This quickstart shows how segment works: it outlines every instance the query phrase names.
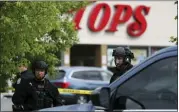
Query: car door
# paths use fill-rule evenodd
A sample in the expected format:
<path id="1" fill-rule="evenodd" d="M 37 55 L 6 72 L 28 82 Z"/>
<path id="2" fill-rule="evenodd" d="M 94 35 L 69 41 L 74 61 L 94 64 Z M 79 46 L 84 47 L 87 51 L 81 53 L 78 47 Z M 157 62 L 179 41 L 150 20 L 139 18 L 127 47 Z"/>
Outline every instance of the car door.
<path id="1" fill-rule="evenodd" d="M 112 73 L 110 73 L 106 71 L 101 71 L 100 74 L 101 72 L 102 80 L 105 84 L 105 85 L 109 85 L 111 77 L 112 77 Z"/>
<path id="2" fill-rule="evenodd" d="M 103 78 L 100 71 L 98 71 L 92 70 L 94 71 L 90 71 L 86 72 L 86 77 L 85 81 L 86 79 L 86 83 L 91 91 L 92 90 L 93 90 L 97 88 L 98 87 L 104 86 L 106 84 L 103 80 Z"/>
<path id="3" fill-rule="evenodd" d="M 73 82 L 74 86 L 74 88 L 78 89 L 93 90 L 98 87 L 101 86 L 105 85 L 104 84 L 103 80 L 102 82 L 102 77 L 100 73 L 100 71 L 94 70 L 86 70 L 82 71 L 77 71 L 73 73 L 71 77 L 72 77 Z"/>
<path id="4" fill-rule="evenodd" d="M 177 84 L 178 74 L 178 66 L 177 68 L 178 62 L 178 57 L 175 55 L 172 56 L 166 53 L 169 56 L 164 56 L 159 60 L 157 60 L 154 62 L 145 67 L 134 75 L 134 76 L 128 79 L 128 80 L 121 84 L 119 86 L 114 93 L 112 99 L 112 106 L 113 110 L 128 109 L 140 109 L 142 108 L 135 103 L 127 100 L 126 98 L 122 97 L 123 96 L 128 96 L 133 99 L 134 99 L 142 104 L 147 109 L 177 109 L 178 104 L 177 101 L 178 97 L 178 93 L 177 88 L 178 88 Z"/>

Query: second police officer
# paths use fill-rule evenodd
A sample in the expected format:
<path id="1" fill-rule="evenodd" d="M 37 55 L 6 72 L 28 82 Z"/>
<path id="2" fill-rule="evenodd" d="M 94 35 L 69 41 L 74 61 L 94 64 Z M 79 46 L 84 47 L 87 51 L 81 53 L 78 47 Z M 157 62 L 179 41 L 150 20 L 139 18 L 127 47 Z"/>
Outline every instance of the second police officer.
<path id="1" fill-rule="evenodd" d="M 115 66 L 116 64 L 116 70 L 112 77 L 111 76 L 110 83 L 111 83 L 116 80 L 116 79 L 122 75 L 127 71 L 133 67 L 133 65 L 131 63 L 131 59 L 135 58 L 134 57 L 133 53 L 126 47 L 118 47 L 114 49 L 112 55 L 113 57 L 114 55 Z"/>

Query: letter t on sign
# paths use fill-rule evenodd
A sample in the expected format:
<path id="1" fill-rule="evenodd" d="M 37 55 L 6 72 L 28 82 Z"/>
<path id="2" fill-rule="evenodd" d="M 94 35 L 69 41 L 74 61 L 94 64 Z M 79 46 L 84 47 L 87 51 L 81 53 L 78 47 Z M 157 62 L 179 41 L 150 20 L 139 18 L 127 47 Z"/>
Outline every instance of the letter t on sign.
<path id="1" fill-rule="evenodd" d="M 82 17 L 85 10 L 85 8 L 80 9 L 77 13 L 76 12 L 73 22 L 74 20 L 75 26 L 76 31 L 77 30 L 81 29 L 79 25 Z"/>

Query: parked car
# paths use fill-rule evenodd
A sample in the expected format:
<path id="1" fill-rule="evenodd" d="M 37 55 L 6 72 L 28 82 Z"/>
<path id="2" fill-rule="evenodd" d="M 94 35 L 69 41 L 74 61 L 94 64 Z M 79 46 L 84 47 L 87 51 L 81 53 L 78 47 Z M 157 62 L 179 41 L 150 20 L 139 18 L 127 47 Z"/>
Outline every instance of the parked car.
<path id="1" fill-rule="evenodd" d="M 149 57 L 145 60 L 139 64 L 135 66 L 108 86 L 101 87 L 94 90 L 91 96 L 92 105 L 89 102 L 87 107 L 91 107 L 89 108 L 83 108 L 83 111 L 93 111 L 97 110 L 108 111 L 120 110 L 120 111 L 128 109 L 151 109 L 164 109 L 169 109 L 176 110 L 177 112 L 178 104 L 178 88 L 178 46 L 173 46 L 161 50 L 155 54 Z M 85 104 L 74 105 L 58 107 L 54 107 L 56 111 L 64 110 L 63 111 L 73 111 L 77 110 L 84 105 L 85 107 Z M 53 110 L 54 108 L 49 108 L 46 110 Z M 44 111 L 47 109 L 41 109 Z M 92 107 L 93 104 L 93 109 Z"/>
<path id="2" fill-rule="evenodd" d="M 87 103 L 89 100 L 89 98 L 90 92 L 98 87 L 104 86 L 109 84 L 110 79 L 113 73 L 108 70 L 97 67 L 85 67 L 77 66 L 75 67 L 59 67 L 55 70 L 57 70 L 57 74 L 56 75 L 52 77 L 48 76 L 47 78 L 55 85 L 59 88 L 60 88 L 62 97 L 64 98 L 66 104 L 72 104 L 79 103 L 79 104 L 83 103 Z M 62 93 L 65 91 L 67 91 L 67 93 Z M 90 91 L 88 91 L 89 89 Z M 81 91 L 78 91 L 79 90 Z"/>

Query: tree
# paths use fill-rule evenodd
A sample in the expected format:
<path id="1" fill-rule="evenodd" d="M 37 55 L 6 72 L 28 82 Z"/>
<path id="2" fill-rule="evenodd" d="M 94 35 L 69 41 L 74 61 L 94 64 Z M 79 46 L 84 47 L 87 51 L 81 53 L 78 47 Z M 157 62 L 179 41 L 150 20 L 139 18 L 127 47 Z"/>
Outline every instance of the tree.
<path id="1" fill-rule="evenodd" d="M 177 46 L 178 42 L 178 37 L 171 36 L 170 38 L 170 42 L 172 42 L 176 44 Z M 178 14 L 177 17 L 176 15 L 174 19 L 177 20 L 178 20 Z M 177 1 L 173 4 L 177 4 L 178 6 L 178 1 Z"/>
<path id="2" fill-rule="evenodd" d="M 9 75 L 9 77 L 17 72 L 17 68 L 18 64 L 22 62 L 25 63 L 29 63 L 37 58 L 45 60 L 49 65 L 50 71 L 53 75 L 53 70 L 54 66 L 60 62 L 56 54 L 70 47 L 74 44 L 78 42 L 77 33 L 74 28 L 74 24 L 71 20 L 73 14 L 68 14 L 68 11 L 80 8 L 86 6 L 89 2 L 82 1 L 78 2 L 69 2 L 65 1 L 61 2 L 57 1 L 40 2 L 24 1 L 13 1 L 9 2 L 1 1 L 0 4 L 0 24 L 1 22 L 0 29 L 0 78 L 5 75 Z"/>

